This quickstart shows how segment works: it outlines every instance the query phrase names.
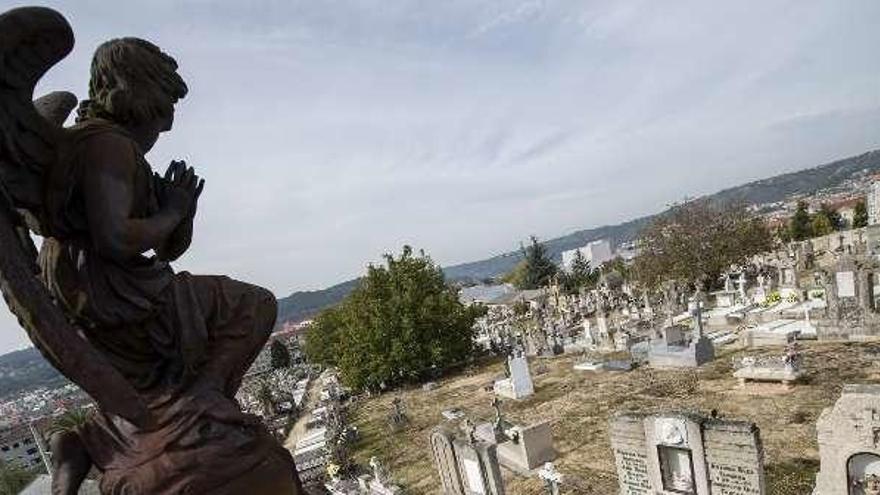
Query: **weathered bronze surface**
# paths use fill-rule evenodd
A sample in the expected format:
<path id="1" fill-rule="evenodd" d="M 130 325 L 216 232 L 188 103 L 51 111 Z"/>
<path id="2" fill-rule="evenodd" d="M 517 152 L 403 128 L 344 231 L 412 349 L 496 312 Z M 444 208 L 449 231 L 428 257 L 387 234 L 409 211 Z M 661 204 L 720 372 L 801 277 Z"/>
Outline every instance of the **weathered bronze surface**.
<path id="1" fill-rule="evenodd" d="M 184 162 L 172 162 L 162 176 L 154 172 L 144 157 L 162 133 L 172 128 L 175 104 L 188 93 L 174 60 L 147 41 L 131 38 L 112 40 L 98 47 L 92 65 L 88 99 L 80 103 L 75 126 L 62 127 L 77 101 L 70 93 L 54 93 L 32 102 L 34 87 L 45 72 L 70 52 L 74 40 L 71 28 L 61 14 L 47 8 L 19 8 L 0 15 L 0 283 L 5 299 L 34 343 L 50 362 L 97 401 L 100 413 L 77 431 L 53 436 L 54 494 L 74 494 L 92 466 L 102 472 L 101 492 L 117 494 L 298 494 L 302 492 L 290 454 L 277 443 L 257 418 L 243 413 L 234 398 L 244 374 L 270 335 L 276 316 L 276 298 L 267 290 L 222 276 L 199 276 L 173 271 L 170 265 L 189 248 L 198 201 L 205 183 Z M 28 231 L 44 236 L 38 256 Z"/>

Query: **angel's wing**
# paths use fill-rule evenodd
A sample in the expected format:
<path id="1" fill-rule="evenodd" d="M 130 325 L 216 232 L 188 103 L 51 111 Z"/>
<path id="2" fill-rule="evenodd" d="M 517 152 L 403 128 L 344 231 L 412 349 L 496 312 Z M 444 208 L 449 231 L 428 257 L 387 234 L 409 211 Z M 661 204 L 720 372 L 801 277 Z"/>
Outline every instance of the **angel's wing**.
<path id="1" fill-rule="evenodd" d="M 116 414 L 142 426 L 147 423 L 148 413 L 139 395 L 117 370 L 93 347 L 80 330 L 71 324 L 36 275 L 35 250 L 28 229 L 43 235 L 52 235 L 43 210 L 44 175 L 55 165 L 65 132 L 61 125 L 76 103 L 75 97 L 68 93 L 53 93 L 33 102 L 33 88 L 46 71 L 69 53 L 74 43 L 72 30 L 62 15 L 48 8 L 28 7 L 11 10 L 0 16 L 0 288 L 7 303 L 37 348 L 62 373 L 92 396 L 105 412 Z"/>

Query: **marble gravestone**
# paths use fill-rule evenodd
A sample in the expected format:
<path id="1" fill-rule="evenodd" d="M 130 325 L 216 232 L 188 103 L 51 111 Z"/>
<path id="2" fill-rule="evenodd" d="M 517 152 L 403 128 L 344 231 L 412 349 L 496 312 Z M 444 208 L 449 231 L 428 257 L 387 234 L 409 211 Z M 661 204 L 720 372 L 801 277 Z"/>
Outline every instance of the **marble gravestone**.
<path id="1" fill-rule="evenodd" d="M 820 461 L 820 469 L 816 479 L 816 486 L 813 495 L 863 495 L 880 493 L 880 385 L 845 385 L 842 394 L 833 407 L 824 410 L 817 421 L 817 427 Z"/>
<path id="2" fill-rule="evenodd" d="M 432 451 L 441 481 L 443 495 L 505 495 L 497 455 L 497 447 L 490 443 L 477 440 L 473 437 L 473 431 L 467 433 L 463 437 L 449 427 L 439 427 L 432 432 L 430 437 Z"/>
<path id="3" fill-rule="evenodd" d="M 495 382 L 493 388 L 496 395 L 516 400 L 525 398 L 534 394 L 534 388 L 528 364 L 527 358 L 523 355 L 519 355 L 508 358 L 508 366 L 511 377 Z"/>
<path id="4" fill-rule="evenodd" d="M 618 474 L 620 495 L 764 495 L 763 449 L 758 428 L 753 423 L 714 419 L 692 414 L 675 413 L 662 415 L 618 414 L 611 421 L 611 442 Z"/>
<path id="5" fill-rule="evenodd" d="M 833 276 L 830 277 L 831 286 L 826 291 L 827 301 L 826 318 L 821 319 L 815 323 L 819 340 L 843 339 L 848 340 L 857 340 L 880 335 L 880 308 L 875 300 L 874 288 L 880 272 L 880 261 L 870 256 L 845 254 L 841 256 L 832 269 Z"/>
<path id="6" fill-rule="evenodd" d="M 440 478 L 442 490 L 445 495 L 460 495 L 464 493 L 457 460 L 453 443 L 454 435 L 453 431 L 447 427 L 439 427 L 432 432 L 430 436 L 430 442 L 433 456 Z"/>

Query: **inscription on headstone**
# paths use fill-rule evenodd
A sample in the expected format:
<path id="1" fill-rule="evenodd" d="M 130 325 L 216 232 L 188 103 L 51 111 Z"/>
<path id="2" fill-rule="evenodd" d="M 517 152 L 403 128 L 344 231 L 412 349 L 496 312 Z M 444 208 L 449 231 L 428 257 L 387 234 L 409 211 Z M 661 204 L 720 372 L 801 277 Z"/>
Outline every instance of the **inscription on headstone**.
<path id="1" fill-rule="evenodd" d="M 837 293 L 838 297 L 855 297 L 855 282 L 854 273 L 851 271 L 846 271 L 844 272 L 837 272 L 836 275 Z"/>
<path id="2" fill-rule="evenodd" d="M 651 491 L 650 479 L 648 474 L 647 461 L 647 457 L 645 453 L 615 449 L 615 456 L 617 461 L 619 481 L 622 490 L 620 495 L 649 495 Z"/>
<path id="3" fill-rule="evenodd" d="M 755 485 L 758 480 L 757 471 L 748 467 L 710 462 L 709 465 L 711 489 L 713 495 L 759 495 L 763 492 Z"/>

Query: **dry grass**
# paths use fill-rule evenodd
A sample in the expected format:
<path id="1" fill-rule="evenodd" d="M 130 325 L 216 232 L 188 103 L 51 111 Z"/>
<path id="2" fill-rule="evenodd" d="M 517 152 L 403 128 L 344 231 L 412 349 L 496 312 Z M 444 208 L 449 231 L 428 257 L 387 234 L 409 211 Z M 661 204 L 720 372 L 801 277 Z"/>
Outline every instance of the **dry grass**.
<path id="1" fill-rule="evenodd" d="M 695 410 L 707 413 L 714 408 L 722 417 L 751 420 L 759 425 L 765 449 L 768 493 L 772 495 L 805 495 L 810 493 L 818 464 L 815 422 L 823 408 L 833 405 L 844 383 L 878 383 L 880 369 L 864 356 L 864 350 L 876 344 L 836 343 L 804 346 L 805 367 L 810 371 L 808 380 L 787 394 L 765 389 L 738 389 L 732 374 L 732 359 L 744 355 L 744 351 L 722 351 L 716 361 L 695 371 L 660 371 L 643 368 L 627 373 L 587 373 L 573 371 L 572 366 L 579 359 L 571 356 L 544 359 L 547 372 L 533 377 L 537 392 L 533 397 L 520 402 L 506 401 L 504 407 L 506 417 L 514 422 L 526 423 L 551 420 L 555 446 L 559 454 L 556 467 L 575 485 L 563 492 L 603 495 L 617 494 L 617 482 L 607 429 L 609 417 L 618 410 L 640 411 Z M 388 465 L 396 480 L 404 486 L 409 494 L 439 494 L 437 476 L 428 444 L 430 430 L 443 421 L 440 411 L 457 406 L 473 418 L 491 419 L 492 415 L 492 393 L 483 389 L 503 373 L 502 362 L 493 362 L 439 382 L 441 386 L 431 391 L 416 389 L 401 392 L 411 422 L 408 427 L 396 433 L 389 431 L 386 420 L 395 393 L 369 398 L 352 408 L 352 419 L 361 431 L 361 439 L 355 447 L 355 458 L 364 465 L 373 454 Z M 545 493 L 537 480 L 517 477 L 505 472 L 507 493 L 521 495 Z M 747 353 L 779 354 L 779 348 Z M 533 359 L 532 370 L 537 368 Z"/>

